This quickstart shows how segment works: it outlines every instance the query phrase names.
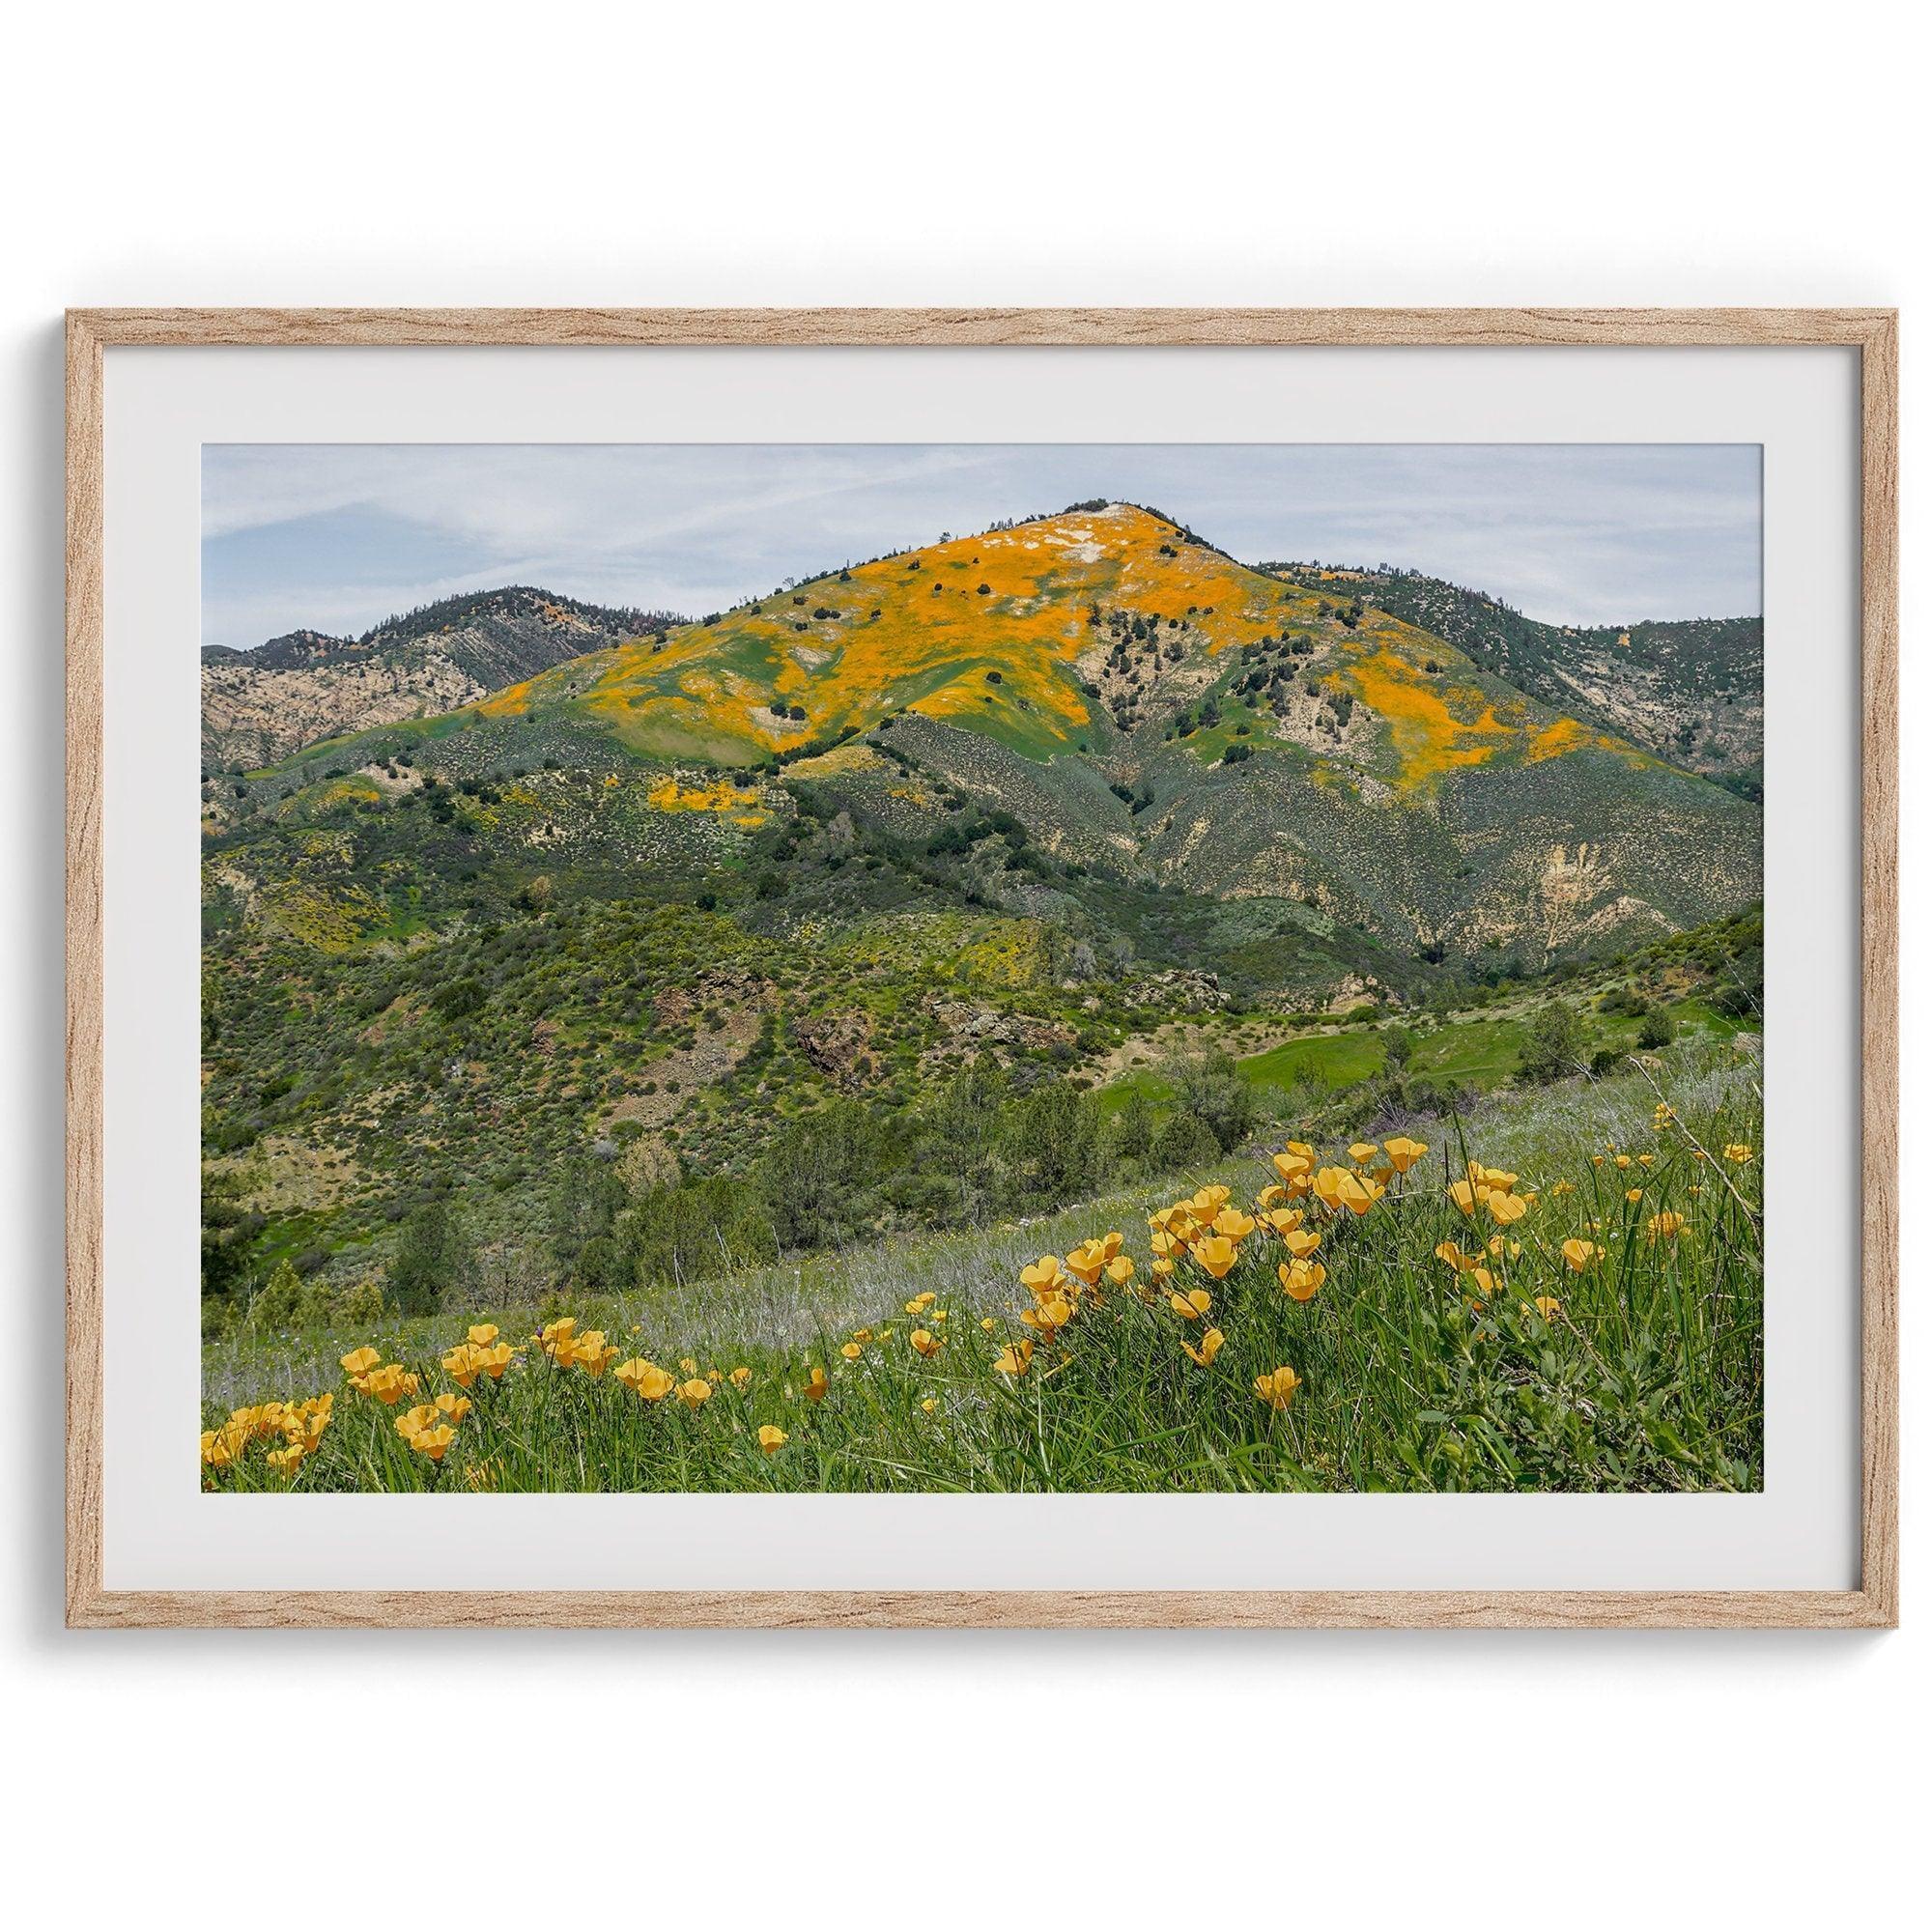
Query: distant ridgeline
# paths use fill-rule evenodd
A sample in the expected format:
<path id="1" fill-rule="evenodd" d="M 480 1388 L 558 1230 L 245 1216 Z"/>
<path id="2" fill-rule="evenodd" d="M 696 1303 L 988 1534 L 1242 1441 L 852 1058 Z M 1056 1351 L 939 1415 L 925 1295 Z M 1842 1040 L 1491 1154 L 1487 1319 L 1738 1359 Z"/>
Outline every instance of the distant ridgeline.
<path id="1" fill-rule="evenodd" d="M 671 613 L 599 607 L 526 586 L 454 596 L 384 620 L 355 639 L 300 629 L 243 652 L 214 645 L 203 649 L 203 761 L 209 769 L 251 769 L 345 731 L 446 710 L 591 649 L 647 633 L 663 634 L 685 620 Z"/>
<path id="2" fill-rule="evenodd" d="M 1763 627 L 1762 617 L 1697 618 L 1592 627 L 1556 626 L 1531 619 L 1484 593 L 1387 565 L 1350 569 L 1274 562 L 1261 567 L 1295 583 L 1331 591 L 1337 600 L 1374 605 L 1462 648 L 1478 665 L 1541 699 L 1641 744 L 1754 800 L 1761 798 Z"/>

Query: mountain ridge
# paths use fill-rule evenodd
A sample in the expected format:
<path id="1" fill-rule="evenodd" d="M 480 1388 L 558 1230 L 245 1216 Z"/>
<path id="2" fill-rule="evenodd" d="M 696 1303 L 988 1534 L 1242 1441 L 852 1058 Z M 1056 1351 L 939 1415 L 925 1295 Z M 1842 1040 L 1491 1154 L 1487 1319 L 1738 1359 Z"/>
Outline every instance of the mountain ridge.
<path id="1" fill-rule="evenodd" d="M 307 748 L 289 767 L 210 798 L 211 829 L 220 834 L 261 802 L 352 777 L 384 798 L 402 755 L 412 776 L 474 786 L 521 774 L 492 810 L 518 840 L 612 843 L 571 808 L 546 816 L 531 768 L 596 775 L 613 825 L 637 792 L 632 851 L 702 853 L 704 866 L 748 865 L 761 830 L 796 811 L 790 769 L 896 838 L 915 837 L 940 797 L 1013 818 L 1046 859 L 1153 889 L 1301 904 L 1327 922 L 1441 956 L 1533 940 L 1546 952 L 1690 925 L 1752 900 L 1759 887 L 1758 818 L 1750 803 L 1653 749 L 1534 697 L 1438 635 L 1325 582 L 1312 586 L 1244 565 L 1158 512 L 1125 503 L 1092 504 L 823 573 L 704 620 L 618 639 L 433 714 Z"/>
<path id="2" fill-rule="evenodd" d="M 595 647 L 683 622 L 671 613 L 596 605 L 525 584 L 455 595 L 388 618 L 351 639 L 302 626 L 246 651 L 216 645 L 202 648 L 203 763 L 209 770 L 259 768 L 339 733 L 449 709 Z"/>

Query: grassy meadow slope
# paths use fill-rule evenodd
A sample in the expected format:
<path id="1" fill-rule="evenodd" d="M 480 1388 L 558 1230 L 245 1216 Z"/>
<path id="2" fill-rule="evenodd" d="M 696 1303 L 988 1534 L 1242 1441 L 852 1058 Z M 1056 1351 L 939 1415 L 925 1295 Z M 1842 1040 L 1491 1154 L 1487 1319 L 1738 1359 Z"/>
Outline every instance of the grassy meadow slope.
<path id="1" fill-rule="evenodd" d="M 693 1291 L 483 1308 L 473 1316 L 247 1335 L 209 1350 L 203 1480 L 222 1489 L 924 1491 L 1753 1491 L 1762 1486 L 1762 1339 L 1755 1064 L 1729 1045 L 1675 1050 L 1637 1071 L 1414 1130 L 1334 1153 L 1335 1167 L 1253 1155 L 1201 1174 L 1152 1176 L 1129 1192 L 993 1234 L 888 1244 L 807 1269 L 766 1269 Z M 1187 1213 L 1228 1234 L 1161 1246 Z M 1348 1205 L 1347 1181 L 1376 1164 L 1367 1206 Z"/>

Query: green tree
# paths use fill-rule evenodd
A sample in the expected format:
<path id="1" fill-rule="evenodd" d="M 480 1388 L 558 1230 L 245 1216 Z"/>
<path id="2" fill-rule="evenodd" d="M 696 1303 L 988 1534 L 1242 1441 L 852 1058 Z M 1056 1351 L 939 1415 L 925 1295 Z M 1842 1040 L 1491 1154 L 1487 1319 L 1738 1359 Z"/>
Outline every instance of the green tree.
<path id="1" fill-rule="evenodd" d="M 1191 1116 L 1208 1129 L 1219 1152 L 1231 1152 L 1254 1128 L 1259 1113 L 1255 1096 L 1232 1057 L 1217 1048 L 1172 1058 L 1162 1069 L 1175 1094 L 1177 1110 Z"/>
<path id="2" fill-rule="evenodd" d="M 1125 1103 L 1113 1122 L 1111 1151 L 1117 1162 L 1133 1167 L 1144 1167 L 1151 1153 L 1157 1129 L 1154 1112 L 1146 1093 L 1137 1084 L 1129 1087 Z"/>
<path id="3" fill-rule="evenodd" d="M 1582 1053 L 1581 1032 L 1575 1010 L 1563 1002 L 1552 1002 L 1542 1009 L 1532 1021 L 1519 1057 L 1518 1071 L 1520 1078 L 1544 1084 L 1578 1070 Z"/>
<path id="4" fill-rule="evenodd" d="M 389 1293 L 400 1312 L 412 1315 L 435 1313 L 452 1292 L 461 1290 L 470 1270 L 470 1257 L 450 1205 L 439 1197 L 419 1206 L 405 1222 L 399 1246 L 388 1275 Z"/>
<path id="5" fill-rule="evenodd" d="M 1661 1009 L 1653 1009 L 1641 1022 L 1636 1037 L 1638 1048 L 1649 1050 L 1661 1048 L 1669 1044 L 1675 1037 L 1675 1028 L 1668 1014 Z"/>
<path id="6" fill-rule="evenodd" d="M 1021 1203 L 1030 1207 L 1052 1207 L 1089 1192 L 1098 1176 L 1101 1152 L 1098 1110 L 1094 1101 L 1063 1079 L 1045 1080 L 1009 1112 L 1005 1136 L 1009 1169 Z"/>
<path id="7" fill-rule="evenodd" d="M 1157 1173 L 1186 1175 L 1218 1158 L 1220 1148 L 1216 1136 L 1199 1117 L 1184 1111 L 1176 1111 L 1163 1124 L 1151 1149 L 1151 1166 Z"/>

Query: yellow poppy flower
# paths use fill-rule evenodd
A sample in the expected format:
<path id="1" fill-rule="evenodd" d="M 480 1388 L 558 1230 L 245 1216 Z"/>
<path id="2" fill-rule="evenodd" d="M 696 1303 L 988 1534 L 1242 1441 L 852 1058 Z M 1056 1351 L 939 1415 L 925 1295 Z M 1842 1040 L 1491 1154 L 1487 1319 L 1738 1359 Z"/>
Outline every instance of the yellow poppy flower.
<path id="1" fill-rule="evenodd" d="M 1538 1315 L 1546 1321 L 1552 1321 L 1562 1313 L 1562 1303 L 1557 1297 L 1546 1295 L 1535 1298 L 1533 1305 Z"/>
<path id="2" fill-rule="evenodd" d="M 1632 1156 L 1627 1153 L 1620 1153 L 1615 1156 L 1614 1164 L 1621 1169 L 1628 1169 L 1632 1164 Z"/>
<path id="3" fill-rule="evenodd" d="M 1203 1334 L 1199 1348 L 1187 1342 L 1183 1337 L 1180 1347 L 1200 1366 L 1205 1368 L 1210 1366 L 1226 1340 L 1222 1331 L 1217 1328 L 1209 1328 Z"/>
<path id="4" fill-rule="evenodd" d="M 854 1331 L 852 1340 L 862 1345 L 870 1342 L 873 1338 L 874 1331 L 869 1327 L 863 1327 Z"/>
<path id="5" fill-rule="evenodd" d="M 1627 1202 L 1635 1203 L 1642 1199 L 1642 1188 L 1638 1186 L 1633 1186 L 1626 1191 Z"/>
<path id="6" fill-rule="evenodd" d="M 1035 1307 L 1022 1311 L 1021 1318 L 1022 1321 L 1050 1336 L 1070 1321 L 1075 1312 L 1074 1304 L 1066 1296 L 1055 1294 L 1045 1296 L 1038 1300 Z"/>
<path id="7" fill-rule="evenodd" d="M 923 1292 L 904 1304 L 904 1311 L 907 1315 L 918 1316 L 933 1305 L 937 1298 L 936 1293 L 932 1292 Z"/>
<path id="8" fill-rule="evenodd" d="M 1288 1409 L 1300 1383 L 1300 1378 L 1292 1367 L 1281 1365 L 1268 1374 L 1255 1378 L 1254 1385 L 1257 1396 L 1278 1411 Z"/>
<path id="9" fill-rule="evenodd" d="M 1389 1161 L 1398 1175 L 1406 1174 L 1414 1164 L 1430 1152 L 1429 1145 L 1405 1137 L 1399 1136 L 1384 1141 L 1383 1148 Z"/>
<path id="10" fill-rule="evenodd" d="M 1032 1358 L 1034 1345 L 1031 1339 L 1023 1339 L 1003 1349 L 994 1364 L 997 1373 L 1015 1378 L 1025 1374 Z"/>
<path id="11" fill-rule="evenodd" d="M 1302 1227 L 1306 1217 L 1304 1208 L 1274 1208 L 1267 1211 L 1263 1217 L 1269 1228 L 1279 1236 L 1286 1236 Z"/>
<path id="12" fill-rule="evenodd" d="M 1211 1305 L 1211 1296 L 1208 1291 L 1201 1288 L 1184 1293 L 1176 1293 L 1170 1296 L 1170 1308 L 1184 1321 L 1194 1321 L 1207 1314 Z"/>
<path id="13" fill-rule="evenodd" d="M 1214 1233 L 1237 1244 L 1255 1229 L 1256 1222 L 1238 1209 L 1225 1206 L 1216 1215 L 1211 1223 Z"/>
<path id="14" fill-rule="evenodd" d="M 1277 1206 L 1286 1199 L 1286 1191 L 1280 1185 L 1271 1183 L 1263 1188 L 1257 1196 L 1255 1204 L 1258 1208 L 1264 1211 Z"/>
<path id="15" fill-rule="evenodd" d="M 1287 1231 L 1283 1238 L 1284 1245 L 1292 1258 L 1301 1260 L 1313 1254 L 1320 1248 L 1322 1236 L 1319 1234 L 1300 1229 Z"/>
<path id="16" fill-rule="evenodd" d="M 573 1362 L 594 1378 L 600 1378 L 609 1364 L 615 1359 L 619 1351 L 614 1346 L 606 1344 L 604 1331 L 592 1330 L 577 1340 L 572 1350 Z"/>
<path id="17" fill-rule="evenodd" d="M 827 1394 L 829 1385 L 826 1373 L 822 1366 L 813 1365 L 810 1369 L 803 1387 L 803 1393 L 807 1399 L 814 1403 L 821 1402 Z"/>
<path id="18" fill-rule="evenodd" d="M 923 1328 L 912 1331 L 909 1337 L 910 1346 L 923 1357 L 929 1358 L 940 1350 L 941 1340 Z"/>
<path id="19" fill-rule="evenodd" d="M 771 1424 L 760 1425 L 757 1431 L 757 1441 L 762 1452 L 768 1456 L 776 1454 L 788 1439 L 786 1432 Z"/>
<path id="20" fill-rule="evenodd" d="M 675 1385 L 675 1378 L 668 1372 L 644 1358 L 632 1358 L 614 1370 L 614 1377 L 642 1400 L 652 1403 L 660 1402 Z"/>
<path id="21" fill-rule="evenodd" d="M 1604 1252 L 1599 1245 L 1576 1236 L 1563 1242 L 1560 1251 L 1566 1263 L 1573 1272 L 1581 1273 L 1588 1269 Z"/>
<path id="22" fill-rule="evenodd" d="M 1348 1150 L 1350 1159 L 1358 1165 L 1364 1165 L 1377 1156 L 1380 1149 L 1374 1143 L 1358 1142 L 1350 1146 Z"/>
<path id="23" fill-rule="evenodd" d="M 364 1392 L 373 1395 L 386 1406 L 392 1406 L 405 1397 L 414 1395 L 419 1389 L 419 1377 L 404 1370 L 399 1364 L 389 1364 L 374 1370 L 360 1379 L 360 1386 Z"/>
<path id="24" fill-rule="evenodd" d="M 1748 1164 L 1753 1159 L 1753 1149 L 1749 1144 L 1733 1143 L 1726 1145 L 1722 1151 L 1724 1158 L 1735 1165 Z"/>
<path id="25" fill-rule="evenodd" d="M 680 1384 L 677 1390 L 678 1396 L 689 1408 L 695 1411 L 708 1400 L 712 1392 L 710 1382 L 698 1378 L 693 1378 Z"/>
<path id="26" fill-rule="evenodd" d="M 730 1372 L 729 1378 L 735 1388 L 741 1391 L 753 1380 L 753 1371 L 747 1366 L 739 1365 Z"/>
<path id="27" fill-rule="evenodd" d="M 1035 1264 L 1020 1270 L 1021 1284 L 1037 1296 L 1059 1292 L 1063 1282 L 1063 1272 L 1058 1256 L 1043 1256 Z"/>
<path id="28" fill-rule="evenodd" d="M 1647 1233 L 1651 1239 L 1674 1239 L 1686 1224 L 1686 1218 L 1681 1212 L 1663 1211 L 1653 1215 L 1647 1223 Z"/>
<path id="29" fill-rule="evenodd" d="M 1156 1258 L 1150 1264 L 1150 1272 L 1153 1280 L 1157 1282 L 1169 1279 L 1175 1271 L 1175 1261 L 1170 1257 L 1164 1255 Z"/>
<path id="30" fill-rule="evenodd" d="M 984 1332 L 993 1333 L 997 1325 L 993 1317 L 982 1318 L 980 1324 Z"/>
<path id="31" fill-rule="evenodd" d="M 467 1338 L 469 1343 L 480 1348 L 487 1348 L 497 1341 L 499 1330 L 495 1324 L 478 1324 L 469 1328 Z"/>
<path id="32" fill-rule="evenodd" d="M 697 1371 L 697 1364 L 695 1358 L 687 1357 L 680 1359 L 679 1366 L 682 1373 L 688 1377 L 695 1376 Z"/>
<path id="33" fill-rule="evenodd" d="M 1215 1215 L 1230 1198 L 1231 1190 L 1224 1184 L 1204 1185 L 1192 1196 L 1188 1205 L 1197 1220 L 1205 1225 L 1210 1223 Z"/>
<path id="34" fill-rule="evenodd" d="M 1136 1270 L 1132 1258 L 1121 1254 L 1108 1263 L 1104 1271 L 1107 1279 L 1112 1286 L 1121 1287 L 1130 1283 Z"/>
<path id="35" fill-rule="evenodd" d="M 1326 1281 L 1325 1269 L 1321 1264 L 1298 1260 L 1277 1265 L 1278 1278 L 1285 1293 L 1298 1302 L 1309 1301 Z"/>
<path id="36" fill-rule="evenodd" d="M 864 1355 L 864 1348 L 862 1344 L 854 1341 L 841 1346 L 840 1354 L 848 1361 L 858 1361 Z"/>
<path id="37" fill-rule="evenodd" d="M 923 1412 L 929 1415 L 936 1412 L 939 1405 L 936 1398 L 929 1397 L 922 1400 L 920 1406 Z"/>
<path id="38" fill-rule="evenodd" d="M 305 1451 L 298 1445 L 290 1445 L 281 1449 L 270 1450 L 265 1459 L 269 1465 L 275 1468 L 286 1477 L 294 1477 L 304 1458 Z"/>
<path id="39" fill-rule="evenodd" d="M 1091 1239 L 1080 1244 L 1065 1257 L 1065 1267 L 1085 1285 L 1091 1287 L 1096 1282 L 1108 1260 L 1101 1242 Z"/>
<path id="40" fill-rule="evenodd" d="M 442 1368 L 460 1387 L 468 1390 L 481 1371 L 474 1358 L 478 1351 L 474 1345 L 466 1342 L 454 1346 L 440 1358 Z"/>
<path id="41" fill-rule="evenodd" d="M 471 1410 L 472 1405 L 468 1397 L 444 1392 L 436 1397 L 434 1406 L 453 1423 L 460 1423 Z"/>
<path id="42" fill-rule="evenodd" d="M 1212 1279 L 1220 1280 L 1232 1269 L 1237 1259 L 1237 1251 L 1232 1241 L 1222 1236 L 1208 1236 L 1196 1242 L 1191 1251 L 1192 1258 Z"/>
<path id="43" fill-rule="evenodd" d="M 1314 1164 L 1310 1155 L 1292 1150 L 1271 1156 L 1272 1162 L 1289 1195 L 1297 1195 L 1307 1192 Z"/>
<path id="44" fill-rule="evenodd" d="M 1523 1218 L 1527 1211 L 1527 1204 L 1522 1198 L 1507 1193 L 1492 1191 L 1486 1204 L 1492 1218 L 1500 1225 L 1508 1226 Z"/>
<path id="45" fill-rule="evenodd" d="M 364 1346 L 341 1357 L 340 1366 L 353 1378 L 364 1376 L 377 1367 L 383 1358 L 374 1347 Z"/>
<path id="46" fill-rule="evenodd" d="M 1384 1192 L 1382 1185 L 1370 1177 L 1358 1176 L 1339 1167 L 1328 1167 L 1321 1170 L 1314 1179 L 1313 1189 L 1316 1195 L 1331 1212 L 1344 1208 L 1358 1216 L 1366 1214 Z"/>
<path id="47" fill-rule="evenodd" d="M 445 1422 L 418 1432 L 411 1437 L 409 1445 L 412 1449 L 425 1455 L 433 1462 L 440 1463 L 449 1445 L 455 1438 L 456 1431 Z"/>

